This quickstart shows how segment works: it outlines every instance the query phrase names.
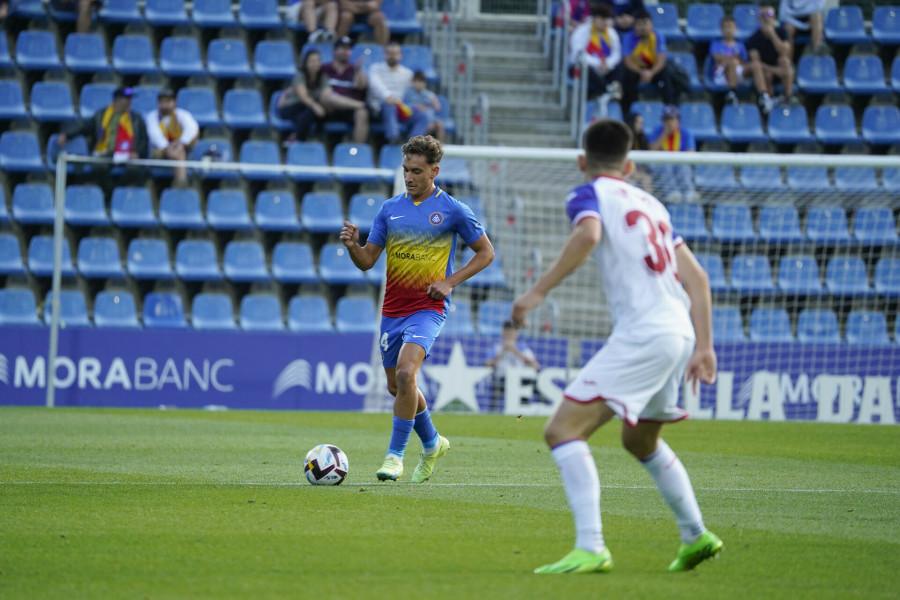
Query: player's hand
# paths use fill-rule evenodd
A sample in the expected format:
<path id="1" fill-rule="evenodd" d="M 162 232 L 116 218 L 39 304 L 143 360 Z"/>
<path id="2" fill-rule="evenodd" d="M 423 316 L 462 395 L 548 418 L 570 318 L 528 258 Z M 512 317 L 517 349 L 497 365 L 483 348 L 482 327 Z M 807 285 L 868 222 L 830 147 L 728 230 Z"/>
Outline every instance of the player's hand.
<path id="1" fill-rule="evenodd" d="M 543 301 L 544 295 L 534 291 L 529 291 L 519 297 L 513 302 L 510 320 L 516 325 L 520 327 L 527 325 L 527 315 Z"/>
<path id="2" fill-rule="evenodd" d="M 452 286 L 447 283 L 446 280 L 441 280 L 432 283 L 428 286 L 427 291 L 428 296 L 436 300 L 442 300 L 449 296 L 452 291 Z"/>
<path id="3" fill-rule="evenodd" d="M 714 349 L 710 348 L 696 348 L 690 359 L 686 368 L 686 378 L 688 382 L 692 384 L 692 390 L 696 394 L 698 390 L 698 381 L 708 384 L 712 384 L 716 382 L 717 358 Z"/>
<path id="4" fill-rule="evenodd" d="M 340 233 L 340 240 L 347 248 L 354 244 L 358 245 L 359 235 L 358 227 L 348 221 L 344 221 L 344 226 Z"/>

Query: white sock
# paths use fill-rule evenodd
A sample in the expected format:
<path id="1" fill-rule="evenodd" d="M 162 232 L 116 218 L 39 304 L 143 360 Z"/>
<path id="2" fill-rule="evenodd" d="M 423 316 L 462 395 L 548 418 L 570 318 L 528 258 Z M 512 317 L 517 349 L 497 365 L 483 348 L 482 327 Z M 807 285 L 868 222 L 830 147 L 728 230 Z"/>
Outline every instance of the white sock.
<path id="1" fill-rule="evenodd" d="M 706 530 L 698 504 L 690 481 L 687 472 L 678 458 L 664 440 L 660 439 L 657 450 L 649 457 L 640 462 L 654 479 L 660 493 L 674 514 L 680 531 L 681 538 L 684 543 L 692 543 Z"/>
<path id="2" fill-rule="evenodd" d="M 599 554 L 604 548 L 600 510 L 600 488 L 599 477 L 594 460 L 587 443 L 582 440 L 574 440 L 553 448 L 551 453 L 559 469 L 568 501 L 574 517 L 576 536 L 575 547 Z"/>

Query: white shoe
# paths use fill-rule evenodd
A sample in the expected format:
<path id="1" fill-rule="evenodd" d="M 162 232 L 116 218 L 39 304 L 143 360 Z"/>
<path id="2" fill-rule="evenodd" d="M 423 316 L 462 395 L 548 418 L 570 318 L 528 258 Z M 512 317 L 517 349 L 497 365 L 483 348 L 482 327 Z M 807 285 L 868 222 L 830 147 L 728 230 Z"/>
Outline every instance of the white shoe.
<path id="1" fill-rule="evenodd" d="M 759 100 L 759 104 L 764 114 L 768 114 L 775 108 L 776 104 L 776 100 L 771 97 L 767 94 L 763 94 Z"/>

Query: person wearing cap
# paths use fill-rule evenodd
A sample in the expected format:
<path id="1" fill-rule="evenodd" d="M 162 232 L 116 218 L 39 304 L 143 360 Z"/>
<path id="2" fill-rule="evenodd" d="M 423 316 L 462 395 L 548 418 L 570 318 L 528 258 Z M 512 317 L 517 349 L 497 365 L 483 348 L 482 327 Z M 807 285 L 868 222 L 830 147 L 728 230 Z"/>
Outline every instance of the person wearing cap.
<path id="1" fill-rule="evenodd" d="M 679 111 L 675 105 L 666 105 L 663 110 L 662 123 L 649 135 L 649 150 L 677 152 L 696 152 L 696 143 L 692 133 L 681 125 Z M 697 194 L 694 188 L 691 165 L 682 165 L 663 164 L 651 166 L 655 184 L 661 197 L 667 202 L 676 202 L 681 201 L 692 202 L 697 200 Z"/>
<path id="2" fill-rule="evenodd" d="M 324 65 L 323 70 L 328 79 L 328 83 L 335 95 L 345 97 L 363 104 L 359 108 L 338 110 L 328 116 L 325 120 L 353 124 L 353 143 L 367 143 L 370 127 L 369 109 L 365 104 L 368 81 L 365 71 L 360 65 L 351 63 L 350 58 L 354 40 L 348 37 L 343 37 L 334 43 L 334 56 L 332 61 Z"/>
<path id="3" fill-rule="evenodd" d="M 747 40 L 746 45 L 750 60 L 750 66 L 753 74 L 755 86 L 759 95 L 759 105 L 766 115 L 781 101 L 775 96 L 773 83 L 776 76 L 781 83 L 786 96 L 794 103 L 793 90 L 793 82 L 794 72 L 792 60 L 792 52 L 788 34 L 785 28 L 777 24 L 774 7 L 765 5 L 758 8 L 759 29 Z"/>
<path id="4" fill-rule="evenodd" d="M 386 16 L 381 9 L 383 0 L 339 0 L 339 19 L 337 31 L 337 36 L 341 38 L 348 35 L 352 26 L 357 23 L 369 25 L 373 30 L 376 43 L 383 46 L 387 45 L 390 39 L 390 32 Z"/>
<path id="5" fill-rule="evenodd" d="M 176 100 L 174 92 L 169 89 L 164 89 L 159 92 L 157 102 L 157 108 L 149 112 L 145 117 L 145 121 L 150 144 L 152 158 L 164 158 L 172 160 L 185 160 L 199 136 L 199 126 L 195 118 L 187 110 L 176 107 Z M 180 165 L 173 168 L 175 186 L 184 186 L 187 182 L 187 170 L 185 166 Z"/>

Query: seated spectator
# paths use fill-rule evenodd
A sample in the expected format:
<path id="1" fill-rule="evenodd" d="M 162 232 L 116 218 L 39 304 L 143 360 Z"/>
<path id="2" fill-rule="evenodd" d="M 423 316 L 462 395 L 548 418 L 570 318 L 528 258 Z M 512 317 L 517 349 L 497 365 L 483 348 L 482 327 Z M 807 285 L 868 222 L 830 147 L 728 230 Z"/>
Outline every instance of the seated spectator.
<path id="1" fill-rule="evenodd" d="M 793 96 L 793 86 L 794 70 L 792 62 L 791 46 L 788 42 L 788 35 L 784 27 L 777 26 L 775 10 L 770 6 L 761 6 L 758 11 L 759 29 L 746 42 L 756 89 L 760 95 L 759 104 L 764 113 L 768 114 L 783 98 L 775 98 L 773 79 L 777 76 L 784 88 L 785 96 L 792 102 L 796 101 Z"/>
<path id="2" fill-rule="evenodd" d="M 809 32 L 811 50 L 817 54 L 828 54 L 828 49 L 823 44 L 825 0 L 781 0 L 779 9 L 782 25 L 787 33 L 792 56 L 796 56 L 794 42 L 797 31 Z"/>
<path id="3" fill-rule="evenodd" d="M 348 35 L 352 26 L 356 23 L 364 23 L 373 28 L 376 44 L 385 45 L 390 41 L 390 33 L 386 17 L 381 8 L 383 0 L 339 0 L 340 12 L 337 33 L 338 37 L 344 37 Z"/>
<path id="4" fill-rule="evenodd" d="M 537 371 L 541 368 L 533 350 L 519 337 L 519 328 L 511 321 L 507 321 L 502 324 L 501 342 L 494 344 L 491 357 L 486 361 L 485 365 L 493 369 L 491 384 L 492 389 L 490 410 L 493 412 L 502 410 L 505 393 L 505 387 L 506 377 L 509 369 L 519 367 L 529 367 Z M 531 379 L 530 383 L 533 387 L 535 382 Z"/>
<path id="5" fill-rule="evenodd" d="M 632 112 L 627 115 L 626 122 L 629 126 L 632 132 L 633 139 L 632 150 L 641 151 L 649 150 L 650 146 L 644 131 L 644 120 L 642 114 Z M 652 194 L 654 190 L 653 182 L 653 178 L 647 166 L 635 164 L 634 169 L 626 177 L 626 181 Z"/>
<path id="6" fill-rule="evenodd" d="M 174 92 L 169 89 L 162 89 L 158 95 L 157 108 L 149 112 L 145 117 L 146 127 L 150 145 L 151 157 L 156 158 L 164 158 L 172 160 L 185 160 L 199 137 L 199 126 L 195 118 L 187 110 L 176 107 L 176 100 Z M 187 185 L 187 171 L 185 165 L 174 166 L 174 183 L 177 187 Z"/>
<path id="7" fill-rule="evenodd" d="M 709 49 L 709 53 L 714 62 L 712 75 L 714 83 L 719 86 L 727 86 L 729 90 L 726 97 L 726 101 L 732 104 L 738 104 L 738 99 L 735 89 L 747 78 L 751 77 L 752 73 L 748 66 L 749 57 L 743 42 L 735 39 L 737 28 L 735 19 L 731 16 L 725 16 L 720 24 L 723 39 L 712 42 Z"/>
<path id="8" fill-rule="evenodd" d="M 338 109 L 328 116 L 327 120 L 353 124 L 353 143 L 367 143 L 370 127 L 370 120 L 369 111 L 365 103 L 365 98 L 368 87 L 368 83 L 365 71 L 357 65 L 349 62 L 353 44 L 352 38 L 344 37 L 335 42 L 333 61 L 324 65 L 323 70 L 328 79 L 328 83 L 332 91 L 336 95 L 359 102 L 361 105 L 353 109 Z"/>
<path id="9" fill-rule="evenodd" d="M 643 0 L 598 0 L 602 3 L 612 5 L 614 12 L 614 25 L 620 36 L 632 30 L 638 15 L 648 12 Z"/>
<path id="10" fill-rule="evenodd" d="M 438 139 L 441 143 L 445 142 L 446 134 L 444 123 L 435 115 L 441 108 L 441 102 L 435 93 L 427 89 L 427 78 L 423 71 L 417 71 L 413 74 L 412 85 L 405 93 L 403 97 L 403 103 L 413 111 L 423 112 L 427 115 L 429 123 L 426 133 Z"/>
<path id="11" fill-rule="evenodd" d="M 301 20 L 304 24 L 308 35 L 307 42 L 312 43 L 327 43 L 335 40 L 339 11 L 338 0 L 290 0 L 286 13 L 288 20 L 296 22 Z"/>
<path id="12" fill-rule="evenodd" d="M 572 76 L 578 64 L 585 63 L 588 67 L 588 99 L 592 99 L 604 93 L 610 93 L 613 100 L 621 97 L 621 80 L 623 75 L 622 58 L 622 51 L 619 37 L 615 29 L 611 26 L 612 18 L 612 8 L 606 4 L 596 4 L 591 7 L 589 20 L 578 26 L 573 32 L 570 39 L 569 69 Z"/>
<path id="13" fill-rule="evenodd" d="M 692 133 L 681 125 L 679 112 L 677 107 L 673 105 L 666 105 L 663 110 L 662 123 L 649 136 L 650 150 L 677 152 L 696 152 L 696 146 Z M 660 187 L 660 196 L 667 202 L 692 202 L 697 200 L 697 194 L 694 188 L 691 165 L 683 165 L 663 164 L 661 165 L 652 165 L 651 170 L 654 180 Z"/>
<path id="14" fill-rule="evenodd" d="M 681 91 L 673 76 L 673 72 L 666 60 L 667 48 L 665 38 L 662 34 L 655 32 L 649 13 L 643 12 L 634 19 L 634 28 L 623 37 L 622 49 L 625 68 L 622 82 L 623 92 L 622 106 L 623 114 L 629 114 L 632 103 L 637 100 L 638 88 L 639 84 L 653 84 L 658 87 L 664 103 L 674 105 L 678 103 Z"/>
<path id="15" fill-rule="evenodd" d="M 409 110 L 403 103 L 403 98 L 407 90 L 412 86 L 413 72 L 407 67 L 401 64 L 402 50 L 400 43 L 390 42 L 385 49 L 385 60 L 371 65 L 369 69 L 369 89 L 368 100 L 373 113 L 379 115 L 384 126 L 386 140 L 391 144 L 399 144 L 406 138 L 425 134 L 429 127 L 428 116 L 424 113 Z"/>
<path id="16" fill-rule="evenodd" d="M 54 10 L 61 12 L 75 13 L 76 17 L 76 33 L 88 33 L 92 22 L 92 14 L 95 7 L 102 4 L 93 0 L 50 0 L 50 3 Z"/>

